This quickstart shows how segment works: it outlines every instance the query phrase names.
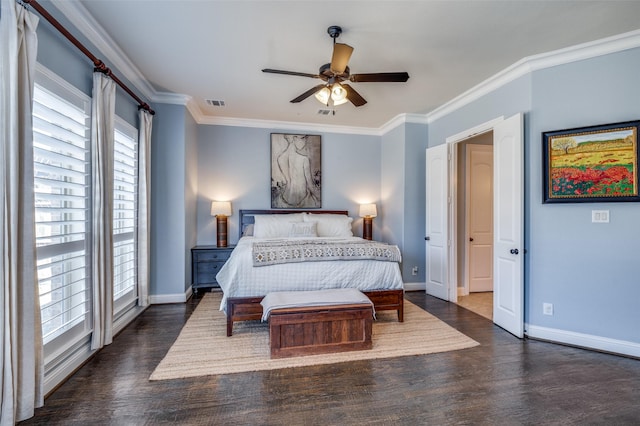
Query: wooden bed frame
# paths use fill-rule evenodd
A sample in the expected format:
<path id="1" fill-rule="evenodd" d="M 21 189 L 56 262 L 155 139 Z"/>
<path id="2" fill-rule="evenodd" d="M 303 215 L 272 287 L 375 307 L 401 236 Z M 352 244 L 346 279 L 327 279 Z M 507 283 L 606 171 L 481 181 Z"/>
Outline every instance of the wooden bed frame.
<path id="1" fill-rule="evenodd" d="M 231 297 L 227 298 L 226 306 L 227 324 L 227 336 L 231 336 L 233 331 L 233 323 L 237 321 L 256 320 L 260 320 L 262 316 L 262 306 L 260 303 L 264 296 L 257 297 Z M 404 316 L 404 289 L 388 290 L 384 290 L 375 290 L 362 292 L 373 302 L 376 311 L 393 310 L 397 311 L 399 322 L 403 322 Z M 254 223 L 254 216 L 262 214 L 286 214 L 303 212 L 317 214 L 339 214 L 348 215 L 348 211 L 332 210 L 242 210 L 241 208 L 240 213 L 239 235 L 241 238 L 247 226 Z"/>

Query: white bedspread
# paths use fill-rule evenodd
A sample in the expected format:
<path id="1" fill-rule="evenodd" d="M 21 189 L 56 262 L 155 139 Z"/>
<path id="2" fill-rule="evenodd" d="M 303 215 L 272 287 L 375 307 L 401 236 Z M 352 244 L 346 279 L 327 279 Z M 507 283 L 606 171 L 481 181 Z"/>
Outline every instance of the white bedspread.
<path id="1" fill-rule="evenodd" d="M 224 293 L 221 304 L 220 309 L 225 310 L 227 297 L 245 297 L 264 296 L 270 292 L 283 291 L 316 290 L 339 288 L 355 288 L 361 291 L 366 291 L 388 289 L 403 289 L 403 283 L 399 265 L 395 262 L 368 260 L 327 261 L 282 264 L 257 267 L 253 267 L 252 252 L 252 242 L 266 240 L 253 237 L 242 237 L 228 260 L 216 276 L 217 281 Z M 344 241 L 345 237 L 335 240 Z"/>

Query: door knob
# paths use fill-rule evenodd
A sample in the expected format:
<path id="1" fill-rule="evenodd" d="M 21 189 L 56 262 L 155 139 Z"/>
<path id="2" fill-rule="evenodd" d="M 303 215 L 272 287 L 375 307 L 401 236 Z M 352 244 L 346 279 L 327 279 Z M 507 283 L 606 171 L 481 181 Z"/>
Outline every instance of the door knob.
<path id="1" fill-rule="evenodd" d="M 473 242 L 474 240 L 471 236 L 469 239 L 470 242 Z"/>
<path id="2" fill-rule="evenodd" d="M 426 241 L 429 241 L 430 239 L 429 235 L 428 237 L 427 235 L 425 238 Z"/>
<path id="3" fill-rule="evenodd" d="M 515 255 L 519 254 L 519 250 L 517 249 L 511 249 L 510 252 L 511 254 L 515 254 Z"/>

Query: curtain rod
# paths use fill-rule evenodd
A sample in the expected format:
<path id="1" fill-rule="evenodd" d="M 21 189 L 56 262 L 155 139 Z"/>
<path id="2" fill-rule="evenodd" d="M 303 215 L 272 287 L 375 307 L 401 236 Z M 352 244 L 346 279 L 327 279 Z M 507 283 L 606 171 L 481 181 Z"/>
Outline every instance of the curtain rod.
<path id="1" fill-rule="evenodd" d="M 50 14 L 35 0 L 21 0 L 20 2 L 26 5 L 30 5 L 74 45 L 94 63 L 94 71 L 98 71 L 103 73 L 111 78 L 134 99 L 139 103 L 138 109 L 143 109 L 154 115 L 155 113 L 147 103 L 142 101 L 136 94 L 119 79 L 115 76 L 111 70 L 105 65 L 103 61 L 97 58 L 60 23 Z"/>

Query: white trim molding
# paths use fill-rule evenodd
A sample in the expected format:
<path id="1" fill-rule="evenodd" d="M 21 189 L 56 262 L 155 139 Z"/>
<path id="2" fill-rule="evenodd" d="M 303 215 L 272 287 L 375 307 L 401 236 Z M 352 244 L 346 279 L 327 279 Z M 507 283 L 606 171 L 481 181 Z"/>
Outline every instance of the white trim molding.
<path id="1" fill-rule="evenodd" d="M 525 326 L 527 336 L 530 338 L 565 344 L 585 348 L 612 353 L 640 358 L 640 343 L 625 341 L 581 333 L 526 324 Z"/>
<path id="2" fill-rule="evenodd" d="M 57 0 L 51 0 L 52 4 L 69 19 L 72 24 L 106 57 L 98 58 L 109 62 L 135 87 L 148 99 L 152 99 L 157 92 L 142 73 L 83 5 L 79 1 Z"/>
<path id="3" fill-rule="evenodd" d="M 407 291 L 426 291 L 426 283 L 424 282 L 411 282 L 409 283 L 404 283 L 404 290 Z"/>
<path id="4" fill-rule="evenodd" d="M 534 71 L 614 53 L 634 48 L 640 47 L 640 29 L 590 42 L 577 45 L 545 53 L 526 57 L 475 86 L 448 102 L 435 109 L 427 114 L 427 122 L 431 123 L 445 116 L 515 80 Z"/>
<path id="5" fill-rule="evenodd" d="M 403 124 L 409 123 L 424 124 L 428 124 L 427 117 L 425 114 L 400 114 L 390 120 L 379 128 L 379 135 L 383 135 L 387 133 L 397 127 Z"/>
<path id="6" fill-rule="evenodd" d="M 457 134 L 450 136 L 446 138 L 446 143 L 449 144 L 453 143 L 457 143 L 488 132 L 493 130 L 493 128 L 504 120 L 504 116 L 501 116 L 484 123 L 482 123 L 472 128 L 463 131 Z"/>
<path id="7" fill-rule="evenodd" d="M 149 295 L 149 304 L 165 304 L 180 303 L 184 303 L 190 298 L 192 294 L 192 289 L 190 285 L 184 293 L 171 294 L 153 295 Z"/>
<path id="8" fill-rule="evenodd" d="M 381 135 L 380 130 L 373 128 L 358 127 L 331 125 L 300 122 L 292 122 L 251 119 L 227 117 L 209 116 L 202 116 L 199 121 L 195 116 L 194 119 L 199 124 L 244 127 L 262 128 L 297 131 L 308 131 L 365 135 Z"/>

